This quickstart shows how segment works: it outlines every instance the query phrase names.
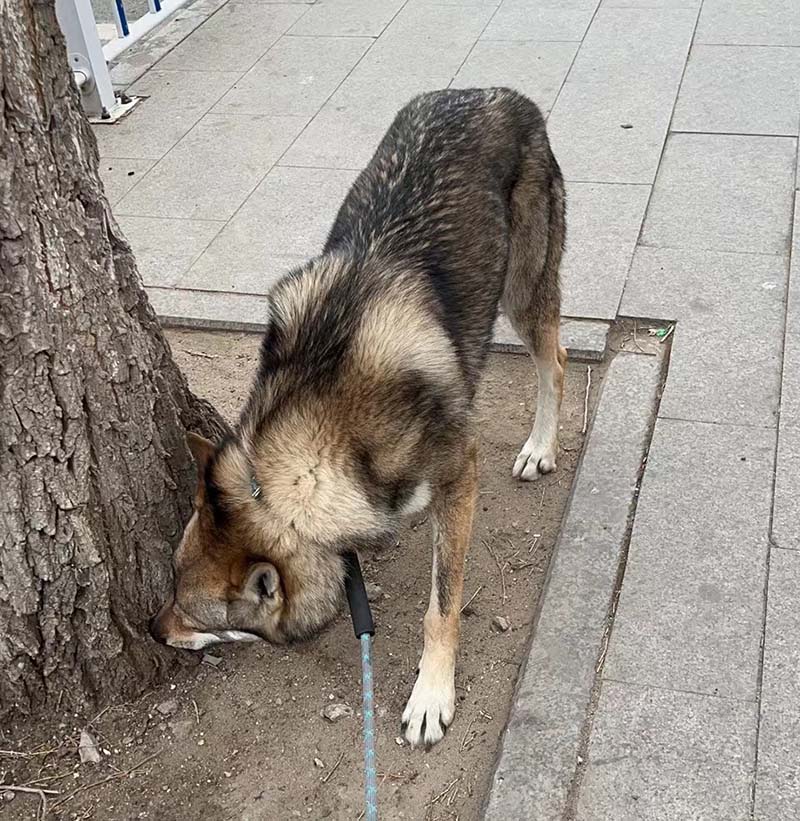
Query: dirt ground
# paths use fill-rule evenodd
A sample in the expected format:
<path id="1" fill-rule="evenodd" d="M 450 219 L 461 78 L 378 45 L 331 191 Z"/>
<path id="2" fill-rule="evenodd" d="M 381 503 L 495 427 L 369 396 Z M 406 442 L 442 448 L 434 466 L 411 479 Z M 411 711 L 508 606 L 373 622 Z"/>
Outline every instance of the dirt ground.
<path id="1" fill-rule="evenodd" d="M 64 715 L 33 726 L 0 730 L 0 782 L 49 789 L 47 818 L 123 821 L 146 818 L 161 821 L 281 821 L 292 819 L 359 819 L 363 808 L 359 647 L 346 612 L 318 639 L 290 649 L 258 644 L 210 648 L 212 659 L 194 653 L 194 666 L 132 704 L 114 705 L 98 716 Z M 399 544 L 362 558 L 366 580 L 380 587 L 372 604 L 377 630 L 374 642 L 380 817 L 426 821 L 478 821 L 486 797 L 519 668 L 527 647 L 541 589 L 582 449 L 586 364 L 570 364 L 566 378 L 559 471 L 534 484 L 519 484 L 509 477 L 513 460 L 528 432 L 535 401 L 533 366 L 527 356 L 494 354 L 490 358 L 478 405 L 481 431 L 481 487 L 472 546 L 467 561 L 461 652 L 457 674 L 457 714 L 445 740 L 428 752 L 410 749 L 400 738 L 400 716 L 412 686 L 421 645 L 421 625 L 430 584 L 430 532 L 423 518 L 400 533 Z M 253 335 L 169 331 L 174 354 L 197 393 L 208 398 L 229 418 L 234 419 L 249 387 L 260 338 Z M 41 797 L 17 792 L 10 800 L 0 787 L 0 819 L 41 818 Z M 94 735 L 101 751 L 100 764 L 79 764 L 77 747 L 84 727 Z M 332 723 L 321 715 L 325 707 L 345 703 L 354 712 Z M 602 383 L 604 368 L 593 366 L 591 407 Z M 506 619 L 510 629 L 499 629 L 495 617 Z"/>

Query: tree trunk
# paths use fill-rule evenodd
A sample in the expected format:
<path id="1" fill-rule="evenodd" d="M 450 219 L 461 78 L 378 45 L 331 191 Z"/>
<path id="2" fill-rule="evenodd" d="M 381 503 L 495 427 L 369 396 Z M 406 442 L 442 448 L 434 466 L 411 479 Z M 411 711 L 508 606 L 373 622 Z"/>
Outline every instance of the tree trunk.
<path id="1" fill-rule="evenodd" d="M 148 638 L 146 625 L 170 584 L 170 555 L 190 510 L 195 476 L 184 440 L 185 427 L 217 435 L 225 426 L 211 406 L 193 396 L 174 362 L 145 294 L 130 248 L 114 222 L 99 179 L 97 148 L 67 67 L 65 46 L 51 0 L 0 0 L 0 714 L 29 711 L 56 703 L 73 708 L 133 695 L 154 681 L 174 655 Z"/>

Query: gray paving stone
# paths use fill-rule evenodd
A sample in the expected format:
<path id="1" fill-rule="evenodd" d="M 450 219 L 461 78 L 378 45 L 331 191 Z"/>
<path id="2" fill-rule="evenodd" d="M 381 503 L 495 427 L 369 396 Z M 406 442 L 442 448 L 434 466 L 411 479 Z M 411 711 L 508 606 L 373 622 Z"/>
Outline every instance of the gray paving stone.
<path id="1" fill-rule="evenodd" d="M 621 307 L 621 315 L 677 319 L 669 373 L 660 411 L 662 416 L 686 419 L 772 427 L 776 424 L 779 401 L 782 331 L 784 320 L 784 292 L 787 273 L 785 258 L 774 256 L 638 247 L 630 270 Z"/>
<path id="2" fill-rule="evenodd" d="M 772 536 L 775 543 L 781 547 L 800 551 L 800 428 L 782 424 L 779 434 L 772 529 Z"/>
<path id="3" fill-rule="evenodd" d="M 548 120 L 548 129 L 556 155 L 568 180 L 631 183 L 652 183 L 656 173 L 691 39 L 696 13 L 690 9 L 609 8 L 599 10 Z"/>
<path id="4" fill-rule="evenodd" d="M 566 3 L 559 3 L 554 0 L 505 0 L 491 22 L 481 36 L 482 40 L 513 40 L 560 41 L 581 41 L 585 34 L 598 4 L 598 0 L 572 0 Z"/>
<path id="5" fill-rule="evenodd" d="M 449 75 L 422 77 L 403 74 L 387 75 L 380 71 L 366 70 L 361 63 L 325 105 L 290 148 L 281 162 L 287 165 L 360 170 L 368 163 L 385 131 L 391 123 L 399 108 L 417 94 L 427 91 L 446 87 L 451 79 Z"/>
<path id="6" fill-rule="evenodd" d="M 800 728 L 800 710 L 795 703 L 779 705 L 768 703 L 762 704 L 759 740 L 758 767 L 756 785 L 754 818 L 758 821 L 781 821 L 800 817 Z"/>
<path id="7" fill-rule="evenodd" d="M 145 159 L 128 159 L 112 158 L 101 156 L 99 160 L 99 171 L 104 187 L 107 198 L 113 207 L 119 200 L 139 182 L 155 163 L 155 160 Z"/>
<path id="8" fill-rule="evenodd" d="M 751 787 L 756 743 L 757 705 L 751 703 L 605 681 L 594 721 L 587 766 L 578 803 L 576 818 L 580 821 L 674 821 L 686 819 L 709 821 L 745 821 L 750 818 Z"/>
<path id="9" fill-rule="evenodd" d="M 609 323 L 600 321 L 568 319 L 562 319 L 560 326 L 561 344 L 566 348 L 569 358 L 587 361 L 599 361 L 603 359 L 606 351 Z M 494 351 L 524 354 L 528 352 L 504 314 L 500 312 L 495 325 L 492 347 Z"/>
<path id="10" fill-rule="evenodd" d="M 263 296 L 160 288 L 150 287 L 146 289 L 151 305 L 164 326 L 211 328 L 224 330 L 261 331 L 265 326 L 265 320 L 269 310 L 268 299 Z"/>
<path id="11" fill-rule="evenodd" d="M 148 35 L 126 50 L 110 67 L 111 80 L 116 88 L 124 89 L 139 78 L 203 23 L 220 7 L 229 0 L 209 0 L 209 2 L 195 3 L 174 14 Z"/>
<path id="12" fill-rule="evenodd" d="M 224 222 L 168 219 L 128 216 L 121 215 L 118 219 L 121 227 L 134 252 L 138 268 L 145 285 L 168 287 L 174 286 L 181 275 L 186 272 L 223 226 Z"/>
<path id="13" fill-rule="evenodd" d="M 260 113 L 274 115 L 292 115 L 312 117 L 349 73 L 373 42 L 372 38 L 344 37 L 317 37 L 285 36 L 280 39 L 233 87 L 215 106 L 214 111 L 225 113 Z"/>
<path id="14" fill-rule="evenodd" d="M 702 4 L 702 0 L 602 0 L 601 4 L 601 8 L 646 8 L 656 9 L 665 8 L 690 9 L 698 10 Z"/>
<path id="15" fill-rule="evenodd" d="M 610 679 L 749 700 L 756 699 L 759 666 L 775 432 L 765 429 L 658 419 L 650 451 L 632 534 L 625 575 L 604 673 Z"/>
<path id="16" fill-rule="evenodd" d="M 696 43 L 789 46 L 800 46 L 800 5 L 794 0 L 705 0 L 699 20 L 695 39 Z"/>
<path id="17" fill-rule="evenodd" d="M 245 72 L 307 11 L 307 6 L 296 4 L 265 4 L 229 2 L 165 56 L 158 64 L 159 68 L 179 70 L 234 71 Z"/>
<path id="18" fill-rule="evenodd" d="M 306 118 L 207 114 L 156 166 L 144 180 L 119 202 L 118 213 L 140 216 L 179 217 L 197 219 L 227 219 L 235 212 L 305 125 Z"/>
<path id="19" fill-rule="evenodd" d="M 800 700 L 800 611 L 797 605 L 800 600 L 800 552 L 773 547 L 770 556 L 766 625 L 764 644 L 764 662 L 761 701 L 779 705 L 797 707 Z"/>
<path id="20" fill-rule="evenodd" d="M 600 654 L 637 479 L 644 453 L 659 380 L 659 364 L 654 358 L 619 353 L 610 366 L 556 552 L 532 646 L 512 710 L 486 816 L 487 821 L 521 821 L 536 818 L 560 818 L 564 811 L 569 787 L 575 768 L 580 736 Z"/>
<path id="21" fill-rule="evenodd" d="M 479 35 L 496 9 L 489 6 L 447 6 L 421 5 L 401 10 L 362 61 L 364 69 L 379 71 L 384 75 L 400 74 L 422 77 L 444 75 L 454 76 L 466 58 Z"/>
<path id="22" fill-rule="evenodd" d="M 781 404 L 781 425 L 800 428 L 800 197 L 796 197 L 793 233 L 793 248 L 791 256 L 791 270 L 788 293 Z"/>
<path id="23" fill-rule="evenodd" d="M 567 316 L 612 319 L 616 317 L 627 275 L 651 191 L 650 186 L 581 183 L 567 182 L 568 215 L 566 248 L 561 267 L 562 293 L 562 313 Z"/>
<path id="24" fill-rule="evenodd" d="M 790 138 L 708 134 L 671 134 L 668 140 L 644 226 L 641 240 L 644 245 L 774 254 L 786 254 L 788 248 L 793 192 L 795 141 Z"/>
<path id="25" fill-rule="evenodd" d="M 724 424 L 761 426 L 767 428 L 775 428 L 779 409 L 782 311 L 780 295 L 773 293 L 771 302 L 761 314 L 756 311 L 744 312 L 735 317 L 703 323 L 698 315 L 677 324 L 673 336 L 669 375 L 660 406 L 660 415 L 669 418 L 714 422 Z"/>
<path id="26" fill-rule="evenodd" d="M 253 293 L 265 293 L 276 279 L 286 271 L 320 252 L 339 208 L 357 173 L 353 171 L 277 167 L 272 170 L 191 269 L 178 283 L 181 287 Z"/>
<path id="27" fill-rule="evenodd" d="M 799 115 L 797 102 L 800 97 L 800 51 L 792 48 L 749 46 L 713 46 L 695 45 L 692 50 L 678 97 L 671 128 L 676 131 L 741 133 L 797 136 Z"/>
<path id="28" fill-rule="evenodd" d="M 361 36 L 378 37 L 403 5 L 403 0 L 320 0 L 290 29 L 291 35 L 347 36 Z"/>
<path id="29" fill-rule="evenodd" d="M 750 307 L 759 312 L 766 306 L 782 301 L 787 275 L 786 258 L 770 255 L 744 254 L 728 252 L 645 247 L 640 245 L 636 249 L 630 268 L 621 305 L 621 315 L 686 320 L 695 318 L 706 323 L 730 322 Z"/>
<path id="30" fill-rule="evenodd" d="M 101 154 L 113 157 L 160 159 L 180 140 L 225 93 L 240 76 L 237 72 L 174 71 L 151 70 L 129 88 L 130 95 L 145 97 L 121 120 L 111 125 L 98 124 L 94 128 Z"/>
<path id="31" fill-rule="evenodd" d="M 551 110 L 577 50 L 577 43 L 548 42 L 540 43 L 528 41 L 516 42 L 478 41 L 450 85 L 455 88 L 502 86 L 510 86 L 522 92 L 537 103 L 545 115 Z"/>

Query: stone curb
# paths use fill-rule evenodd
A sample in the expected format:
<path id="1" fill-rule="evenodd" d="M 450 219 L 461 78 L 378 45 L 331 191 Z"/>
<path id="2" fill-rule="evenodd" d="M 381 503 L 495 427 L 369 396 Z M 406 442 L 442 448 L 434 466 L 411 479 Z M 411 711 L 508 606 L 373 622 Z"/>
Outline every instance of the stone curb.
<path id="1" fill-rule="evenodd" d="M 163 326 L 211 330 L 261 332 L 266 328 L 262 318 L 267 314 L 268 300 L 267 296 L 231 293 L 148 287 L 147 292 L 151 303 Z M 571 319 L 561 321 L 561 343 L 567 350 L 570 359 L 589 361 L 601 361 L 605 355 L 610 324 L 604 321 Z M 490 347 L 493 351 L 523 354 L 527 352 L 504 315 L 500 315 L 496 324 L 494 338 Z"/>
<path id="2" fill-rule="evenodd" d="M 640 476 L 655 417 L 661 373 L 662 358 L 621 352 L 610 364 L 551 566 L 529 654 L 519 681 L 489 799 L 484 821 L 521 821 L 561 819 L 568 805 L 595 678 L 609 630 L 611 609 L 621 563 L 624 558 Z"/>

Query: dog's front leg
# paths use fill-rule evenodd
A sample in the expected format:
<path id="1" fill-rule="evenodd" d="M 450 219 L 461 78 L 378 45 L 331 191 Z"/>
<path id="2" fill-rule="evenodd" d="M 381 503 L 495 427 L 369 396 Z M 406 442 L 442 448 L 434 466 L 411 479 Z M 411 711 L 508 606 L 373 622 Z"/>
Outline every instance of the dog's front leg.
<path id="1" fill-rule="evenodd" d="M 465 555 L 470 543 L 477 484 L 477 460 L 476 445 L 472 442 L 465 451 L 466 457 L 457 479 L 437 489 L 432 508 L 433 543 L 432 585 L 429 606 L 424 619 L 424 646 L 417 679 L 402 718 L 407 740 L 414 746 L 424 743 L 429 746 L 440 740 L 453 719 L 455 710 L 455 666 L 458 644 Z"/>

